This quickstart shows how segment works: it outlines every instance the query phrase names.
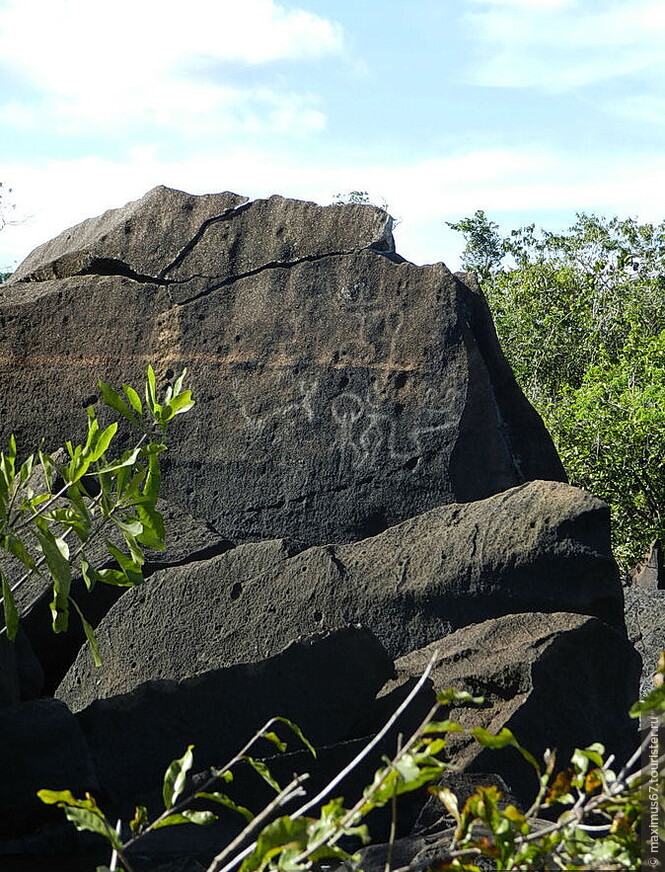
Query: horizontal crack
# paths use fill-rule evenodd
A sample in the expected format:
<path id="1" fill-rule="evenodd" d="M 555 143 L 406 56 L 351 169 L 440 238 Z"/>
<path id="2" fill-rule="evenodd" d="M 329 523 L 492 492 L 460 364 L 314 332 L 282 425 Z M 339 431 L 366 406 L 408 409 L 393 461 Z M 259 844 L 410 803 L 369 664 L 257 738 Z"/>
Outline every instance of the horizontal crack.
<path id="1" fill-rule="evenodd" d="M 286 261 L 273 261 L 259 266 L 254 269 L 241 274 L 230 276 L 206 288 L 192 296 L 178 301 L 178 305 L 183 306 L 205 297 L 214 292 L 244 279 L 253 277 L 265 271 L 276 269 L 290 269 L 302 263 L 310 263 L 334 257 L 347 257 L 362 251 L 371 251 L 385 256 L 384 253 L 370 247 L 330 252 L 319 254 L 306 255 L 298 259 Z M 182 284 L 192 280 L 195 276 L 182 282 L 176 284 Z M 172 285 L 177 282 L 168 282 Z"/>

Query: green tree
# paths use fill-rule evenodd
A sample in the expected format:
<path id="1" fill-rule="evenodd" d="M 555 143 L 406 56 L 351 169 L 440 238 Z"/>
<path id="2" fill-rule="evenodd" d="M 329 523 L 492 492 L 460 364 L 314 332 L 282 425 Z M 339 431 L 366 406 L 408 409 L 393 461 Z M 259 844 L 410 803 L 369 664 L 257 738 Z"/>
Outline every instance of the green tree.
<path id="1" fill-rule="evenodd" d="M 345 194 L 337 193 L 330 205 L 338 206 L 343 205 L 366 205 L 375 206 L 388 212 L 388 205 L 382 197 L 381 202 L 375 202 L 371 199 L 368 191 L 353 190 Z"/>
<path id="2" fill-rule="evenodd" d="M 466 243 L 462 256 L 462 266 L 464 270 L 477 273 L 482 279 L 486 279 L 498 268 L 505 253 L 498 225 L 487 218 L 483 210 L 477 210 L 472 218 L 467 218 L 454 223 L 446 222 L 450 228 L 464 235 Z"/>
<path id="3" fill-rule="evenodd" d="M 449 225 L 464 234 L 466 242 L 464 266 L 478 270 L 503 349 L 520 384 L 549 427 L 572 483 L 587 489 L 608 501 L 613 511 L 615 554 L 625 569 L 637 562 L 653 537 L 665 538 L 663 511 L 665 500 L 665 372 L 662 364 L 665 323 L 665 225 L 639 224 L 635 219 L 607 219 L 581 213 L 566 233 L 537 232 L 533 224 L 499 237 L 497 226 L 478 211 L 474 217 Z"/>

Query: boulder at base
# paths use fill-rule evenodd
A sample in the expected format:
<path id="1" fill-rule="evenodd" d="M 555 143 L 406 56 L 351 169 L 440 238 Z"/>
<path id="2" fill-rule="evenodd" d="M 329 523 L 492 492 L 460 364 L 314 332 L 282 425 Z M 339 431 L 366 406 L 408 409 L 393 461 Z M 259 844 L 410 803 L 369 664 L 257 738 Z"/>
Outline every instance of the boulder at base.
<path id="1" fill-rule="evenodd" d="M 374 632 L 393 658 L 415 650 L 463 626 L 510 613 L 536 611 L 564 611 L 595 615 L 623 629 L 623 600 L 617 569 L 609 548 L 608 507 L 586 493 L 563 483 L 533 482 L 479 502 L 437 508 L 359 543 L 303 549 L 280 540 L 240 546 L 214 559 L 156 572 L 148 583 L 126 592 L 97 627 L 104 665 L 96 669 L 86 648 L 82 650 L 56 693 L 77 712 L 98 698 L 119 695 L 152 678 L 179 680 L 215 668 L 272 656 L 302 634 L 358 623 Z"/>
<path id="2" fill-rule="evenodd" d="M 511 730 L 521 745 L 541 761 L 545 749 L 557 749 L 557 771 L 566 767 L 575 748 L 599 742 L 620 762 L 626 760 L 637 746 L 637 723 L 627 712 L 639 695 L 640 657 L 624 635 L 596 618 L 564 613 L 511 614 L 462 629 L 396 661 L 397 678 L 383 688 L 384 705 L 378 699 L 377 723 L 395 706 L 399 687 L 406 691 L 436 655 L 431 681 L 435 692 L 451 687 L 484 697 L 485 705 L 453 708 L 445 715 L 467 727 L 480 726 L 497 734 L 504 726 Z M 534 771 L 512 747 L 500 752 L 484 749 L 473 740 L 450 734 L 449 755 L 455 767 L 499 774 L 527 808 L 535 796 L 539 785 Z M 425 711 L 430 702 L 424 697 L 418 706 Z"/>

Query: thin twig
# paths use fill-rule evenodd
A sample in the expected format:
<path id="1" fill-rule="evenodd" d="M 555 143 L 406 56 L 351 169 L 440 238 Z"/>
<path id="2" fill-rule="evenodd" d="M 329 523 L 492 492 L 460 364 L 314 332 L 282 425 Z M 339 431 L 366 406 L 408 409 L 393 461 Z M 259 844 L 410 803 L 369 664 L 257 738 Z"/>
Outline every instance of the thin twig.
<path id="1" fill-rule="evenodd" d="M 225 872 L 220 870 L 220 866 L 227 856 L 237 849 L 253 831 L 265 821 L 276 809 L 281 807 L 295 797 L 303 793 L 301 785 L 310 775 L 306 773 L 294 778 L 243 830 L 240 834 L 217 855 L 209 866 L 206 872 Z M 231 865 L 235 864 L 235 859 Z"/>

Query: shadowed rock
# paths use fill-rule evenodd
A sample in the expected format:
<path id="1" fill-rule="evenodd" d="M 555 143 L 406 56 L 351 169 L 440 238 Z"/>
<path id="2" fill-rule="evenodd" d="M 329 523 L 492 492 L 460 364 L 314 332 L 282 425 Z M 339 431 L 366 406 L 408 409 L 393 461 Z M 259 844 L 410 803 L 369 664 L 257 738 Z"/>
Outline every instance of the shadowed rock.
<path id="1" fill-rule="evenodd" d="M 620 760 L 626 760 L 636 747 L 637 723 L 627 714 L 639 691 L 640 659 L 626 637 L 600 620 L 575 614 L 557 613 L 513 614 L 464 628 L 396 661 L 397 679 L 389 683 L 384 694 L 420 676 L 436 650 L 439 657 L 430 677 L 435 691 L 453 687 L 485 698 L 485 705 L 451 709 L 450 717 L 466 727 L 481 726 L 495 733 L 507 726 L 526 749 L 540 759 L 546 748 L 556 749 L 558 769 L 566 768 L 575 747 L 586 747 L 597 740 Z M 500 774 L 527 807 L 533 801 L 538 787 L 534 771 L 513 748 L 500 753 L 481 748 L 475 741 L 450 736 L 450 755 L 456 767 Z"/>
<path id="2" fill-rule="evenodd" d="M 159 788 L 167 764 L 183 754 L 188 745 L 194 745 L 197 768 L 218 767 L 227 763 L 272 716 L 284 716 L 296 722 L 310 741 L 320 746 L 345 739 L 393 670 L 392 661 L 375 638 L 362 629 L 349 627 L 336 632 L 309 637 L 292 643 L 282 652 L 266 660 L 208 672 L 182 681 L 153 681 L 140 685 L 132 693 L 94 702 L 77 716 L 87 740 L 104 790 L 114 799 L 129 805 L 138 792 Z M 274 728 L 293 746 L 301 745 L 289 730 L 279 726 Z M 265 740 L 250 752 L 255 756 L 275 749 Z M 308 769 L 317 764 L 310 758 Z"/>
<path id="3" fill-rule="evenodd" d="M 181 679 L 215 668 L 271 656 L 299 635 L 357 623 L 373 631 L 393 657 L 418 648 L 458 628 L 512 612 L 565 610 L 597 615 L 623 629 L 623 603 L 617 568 L 609 548 L 607 506 L 584 492 L 560 483 L 535 482 L 473 504 L 444 506 L 400 524 L 371 539 L 352 544 L 306 549 L 279 540 L 241 546 L 210 560 L 156 573 L 149 583 L 126 592 L 98 626 L 98 636 L 105 664 L 96 670 L 87 651 L 83 649 L 56 693 L 76 711 L 98 698 L 120 694 L 151 678 Z"/>

